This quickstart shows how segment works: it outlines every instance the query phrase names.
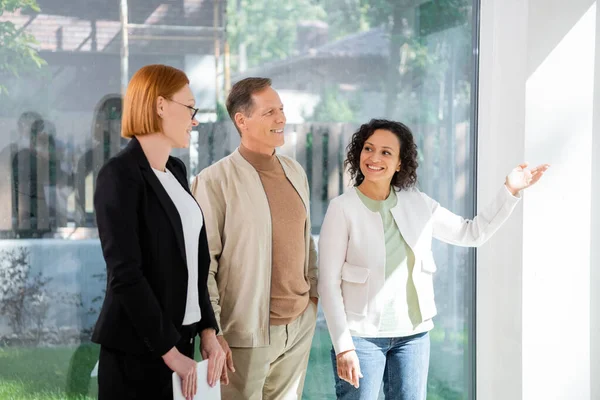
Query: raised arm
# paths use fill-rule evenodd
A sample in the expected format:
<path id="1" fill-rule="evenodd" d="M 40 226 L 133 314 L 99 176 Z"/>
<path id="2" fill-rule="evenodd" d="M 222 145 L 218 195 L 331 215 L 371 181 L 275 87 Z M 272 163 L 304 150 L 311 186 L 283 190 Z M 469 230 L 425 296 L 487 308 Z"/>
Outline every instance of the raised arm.
<path id="1" fill-rule="evenodd" d="M 433 236 L 438 239 L 451 244 L 463 246 L 479 246 L 486 242 L 502 225 L 509 217 L 520 199 L 520 191 L 530 187 L 539 180 L 550 165 L 544 164 L 532 169 L 527 169 L 527 164 L 520 164 L 507 175 L 506 180 L 490 204 L 484 208 L 471 220 L 466 219 L 451 212 L 426 195 L 421 194 L 432 210 L 433 220 Z"/>

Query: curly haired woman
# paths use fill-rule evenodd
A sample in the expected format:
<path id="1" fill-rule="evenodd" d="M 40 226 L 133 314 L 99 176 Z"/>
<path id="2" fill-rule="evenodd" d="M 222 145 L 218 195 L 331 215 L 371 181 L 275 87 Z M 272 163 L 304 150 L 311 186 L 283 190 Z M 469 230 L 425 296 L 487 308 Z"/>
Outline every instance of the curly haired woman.
<path id="1" fill-rule="evenodd" d="M 383 380 L 385 399 L 404 400 L 426 400 L 430 345 L 428 332 L 433 328 L 432 318 L 436 315 L 433 284 L 433 274 L 436 268 L 431 249 L 432 238 L 460 246 L 479 246 L 488 240 L 508 218 L 520 199 L 520 191 L 536 183 L 548 168 L 546 164 L 530 169 L 523 163 L 510 172 L 492 203 L 471 221 L 452 213 L 417 189 L 417 148 L 410 129 L 401 123 L 384 120 L 370 120 L 353 135 L 345 162 L 355 187 L 331 201 L 322 226 L 319 247 L 319 293 L 333 344 L 332 357 L 338 400 L 376 400 Z"/>

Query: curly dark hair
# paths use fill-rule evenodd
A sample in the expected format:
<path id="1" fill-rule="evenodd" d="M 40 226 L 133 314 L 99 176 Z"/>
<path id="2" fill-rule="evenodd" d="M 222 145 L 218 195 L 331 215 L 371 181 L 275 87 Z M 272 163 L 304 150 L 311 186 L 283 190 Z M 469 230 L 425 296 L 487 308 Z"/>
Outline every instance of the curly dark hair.
<path id="1" fill-rule="evenodd" d="M 395 173 L 390 184 L 402 190 L 413 187 L 417 184 L 417 170 L 418 166 L 417 157 L 417 147 L 414 141 L 412 132 L 407 126 L 399 122 L 392 121 L 381 119 L 373 119 L 367 123 L 362 125 L 353 135 L 350 143 L 347 147 L 347 157 L 344 163 L 344 167 L 348 169 L 355 186 L 359 186 L 364 181 L 364 176 L 360 169 L 360 156 L 366 141 L 376 130 L 380 129 L 389 131 L 396 135 L 400 143 L 400 152 L 401 170 Z"/>

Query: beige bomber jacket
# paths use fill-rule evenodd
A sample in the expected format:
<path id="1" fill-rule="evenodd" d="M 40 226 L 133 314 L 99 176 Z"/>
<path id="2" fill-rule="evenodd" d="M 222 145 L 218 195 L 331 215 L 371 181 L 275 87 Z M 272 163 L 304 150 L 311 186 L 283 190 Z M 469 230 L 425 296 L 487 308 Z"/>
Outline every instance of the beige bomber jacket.
<path id="1" fill-rule="evenodd" d="M 246 161 L 236 149 L 233 153 L 200 172 L 193 180 L 191 190 L 203 210 L 211 259 L 208 281 L 210 298 L 220 330 L 231 347 L 260 347 L 269 345 L 270 300 L 272 260 L 271 216 L 268 201 L 258 173 L 251 164 Z M 305 277 L 310 286 L 310 297 L 317 297 L 317 255 L 311 232 L 308 179 L 302 167 L 294 160 L 285 156 L 277 155 L 287 177 L 301 197 L 307 213 L 305 228 Z"/>

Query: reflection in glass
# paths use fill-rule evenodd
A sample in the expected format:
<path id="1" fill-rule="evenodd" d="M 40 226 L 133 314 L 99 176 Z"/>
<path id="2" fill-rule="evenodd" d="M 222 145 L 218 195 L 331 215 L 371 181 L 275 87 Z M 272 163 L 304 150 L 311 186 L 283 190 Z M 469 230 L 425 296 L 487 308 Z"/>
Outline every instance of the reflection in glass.
<path id="1" fill-rule="evenodd" d="M 104 264 L 96 236 L 92 197 L 96 173 L 104 162 L 124 145 L 120 133 L 122 58 L 122 31 L 128 35 L 128 73 L 150 63 L 166 63 L 184 70 L 191 78 L 201 123 L 193 134 L 191 149 L 178 153 L 187 165 L 190 177 L 235 150 L 240 140 L 222 105 L 232 83 L 246 76 L 268 76 L 284 102 L 287 119 L 286 144 L 279 150 L 296 158 L 306 170 L 310 182 L 313 234 L 318 235 L 329 200 L 348 189 L 349 180 L 342 167 L 346 144 L 357 125 L 374 117 L 400 120 L 410 126 L 418 140 L 421 189 L 456 213 L 472 217 L 474 206 L 474 86 L 473 31 L 477 3 L 470 0 L 289 0 L 252 0 L 163 2 L 128 0 L 129 26 L 122 30 L 118 3 L 68 0 L 37 0 L 38 10 L 27 7 L 36 1 L 19 0 L 15 9 L 0 10 L 0 51 L 6 51 L 11 64 L 0 64 L 0 249 L 0 393 L 19 399 L 52 392 L 52 399 L 70 395 L 95 396 L 95 378 L 90 377 L 98 352 L 89 342 L 89 333 L 104 294 Z M 436 244 L 434 250 L 439 269 L 435 280 L 439 313 L 432 336 L 429 399 L 464 399 L 473 397 L 473 281 L 474 257 L 471 251 Z M 304 399 L 334 399 L 333 377 L 329 353 L 332 344 L 320 313 L 304 392 Z"/>

